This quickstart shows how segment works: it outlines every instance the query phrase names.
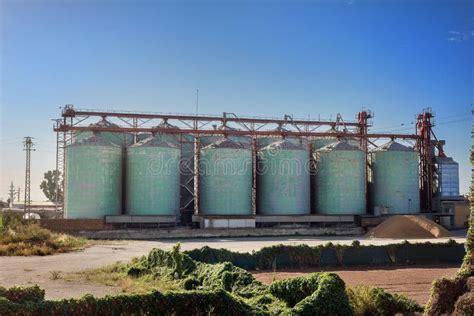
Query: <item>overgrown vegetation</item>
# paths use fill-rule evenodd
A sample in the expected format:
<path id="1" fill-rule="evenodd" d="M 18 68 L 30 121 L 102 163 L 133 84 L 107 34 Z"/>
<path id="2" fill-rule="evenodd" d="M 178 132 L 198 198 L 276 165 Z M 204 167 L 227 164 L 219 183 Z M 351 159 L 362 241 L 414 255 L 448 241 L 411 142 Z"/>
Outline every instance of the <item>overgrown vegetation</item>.
<path id="1" fill-rule="evenodd" d="M 330 242 L 324 245 L 313 246 L 303 245 L 277 245 L 263 248 L 256 252 L 246 253 L 233 252 L 225 249 L 214 249 L 206 246 L 186 252 L 192 259 L 202 262 L 209 263 L 230 262 L 237 266 L 249 270 L 266 270 L 286 268 L 301 268 L 331 266 L 382 265 L 428 263 L 447 263 L 460 262 L 464 254 L 463 244 L 457 244 L 455 240 L 450 239 L 445 243 L 410 243 L 406 241 L 398 244 L 384 245 L 362 245 L 358 242 L 348 245 L 335 245 Z"/>
<path id="2" fill-rule="evenodd" d="M 211 303 L 219 305 L 215 308 L 220 311 L 223 298 L 222 290 L 226 293 L 225 299 L 235 299 L 237 304 L 254 315 L 316 315 L 379 315 L 380 311 L 390 308 L 385 315 L 389 315 L 394 311 L 399 313 L 421 311 L 421 306 L 403 296 L 389 294 L 380 289 L 371 290 L 367 288 L 368 292 L 379 299 L 372 305 L 366 306 L 365 292 L 357 290 L 347 290 L 343 280 L 333 273 L 322 272 L 286 280 L 273 282 L 270 286 L 263 284 L 255 279 L 251 273 L 228 262 L 211 264 L 199 262 L 192 259 L 186 254 L 181 252 L 178 244 L 170 251 L 165 251 L 158 249 L 153 249 L 148 255 L 134 260 L 128 264 L 120 263 L 100 269 L 86 271 L 74 276 L 86 280 L 104 284 L 121 286 L 123 291 L 134 297 L 141 302 L 140 294 L 147 296 L 150 292 L 157 291 L 164 293 L 193 293 L 193 295 L 205 295 L 201 293 L 211 293 L 216 300 Z M 211 307 L 208 306 L 200 311 L 206 310 L 208 314 L 217 315 Z M 184 314 L 192 314 L 196 310 L 191 309 Z M 358 314 L 358 311 L 365 311 L 365 314 Z M 175 304 L 182 304 L 178 299 Z M 183 299 L 187 296 L 178 296 Z M 170 294 L 161 294 L 165 296 Z"/>
<path id="3" fill-rule="evenodd" d="M 87 239 L 75 237 L 65 234 L 60 234 L 54 233 L 42 227 L 37 223 L 31 220 L 24 220 L 20 217 L 9 213 L 4 213 L 2 217 L 3 225 L 0 229 L 0 256 L 18 256 L 41 255 L 48 255 L 56 253 L 66 252 L 80 249 L 86 245 Z"/>
<path id="4" fill-rule="evenodd" d="M 473 269 L 474 263 L 474 186 L 471 186 L 470 209 L 469 226 L 465 243 L 465 255 L 460 269 L 456 277 L 452 279 L 448 279 L 444 278 L 434 281 L 432 286 L 430 298 L 425 309 L 425 315 L 430 315 L 449 314 L 453 313 L 457 315 L 474 315 L 474 273 Z M 471 151 L 471 166 L 474 166 L 474 151 Z M 474 172 L 471 172 L 471 177 L 474 182 Z M 472 131 L 472 138 L 474 142 L 474 128 Z"/>
<path id="5" fill-rule="evenodd" d="M 423 312 L 423 309 L 414 301 L 402 295 L 388 293 L 382 288 L 363 286 L 350 287 L 347 291 L 352 308 L 355 316 L 365 316 L 374 315 L 387 316 L 394 315 L 398 313 L 405 314 L 409 314 L 415 312 Z"/>

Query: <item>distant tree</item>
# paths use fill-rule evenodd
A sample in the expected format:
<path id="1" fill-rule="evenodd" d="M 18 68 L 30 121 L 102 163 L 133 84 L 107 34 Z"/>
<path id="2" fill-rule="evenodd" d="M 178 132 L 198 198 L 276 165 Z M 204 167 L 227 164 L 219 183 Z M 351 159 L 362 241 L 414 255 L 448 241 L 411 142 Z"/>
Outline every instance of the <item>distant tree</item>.
<path id="1" fill-rule="evenodd" d="M 58 173 L 58 179 L 59 177 L 58 171 L 55 170 L 51 170 L 44 173 L 44 179 L 40 185 L 40 187 L 44 194 L 48 199 L 50 201 L 54 202 L 56 201 L 56 197 L 58 184 L 56 180 L 56 176 Z M 61 189 L 60 187 L 58 192 L 59 196 L 58 201 L 63 203 L 63 193 Z"/>

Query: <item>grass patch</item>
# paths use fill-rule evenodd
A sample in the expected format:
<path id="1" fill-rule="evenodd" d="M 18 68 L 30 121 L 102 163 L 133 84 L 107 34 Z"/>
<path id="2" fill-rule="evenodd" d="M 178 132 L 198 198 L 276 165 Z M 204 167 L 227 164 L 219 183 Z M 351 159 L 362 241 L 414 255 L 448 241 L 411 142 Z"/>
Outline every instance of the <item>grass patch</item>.
<path id="1" fill-rule="evenodd" d="M 423 312 L 423 308 L 413 300 L 410 299 L 405 296 L 398 294 L 392 294 L 385 291 L 383 288 L 371 287 L 361 285 L 353 287 L 347 289 L 347 293 L 355 316 L 367 316 L 372 315 L 389 316 L 399 314 L 404 315 Z"/>
<path id="2" fill-rule="evenodd" d="M 62 277 L 65 281 L 72 281 L 87 282 L 117 287 L 124 293 L 135 294 L 144 294 L 156 290 L 162 292 L 182 289 L 171 277 L 154 278 L 145 276 L 138 278 L 127 275 L 128 267 L 139 259 L 135 259 L 129 264 L 119 262 L 114 264 L 95 269 L 88 269 L 80 272 L 67 274 Z"/>
<path id="3" fill-rule="evenodd" d="M 33 221 L 27 221 L 17 217 L 4 215 L 4 225 L 0 230 L 0 256 L 23 256 L 40 255 L 40 256 L 66 252 L 82 249 L 86 246 L 88 242 L 86 238 L 75 237 L 70 235 L 54 233 L 42 227 Z"/>

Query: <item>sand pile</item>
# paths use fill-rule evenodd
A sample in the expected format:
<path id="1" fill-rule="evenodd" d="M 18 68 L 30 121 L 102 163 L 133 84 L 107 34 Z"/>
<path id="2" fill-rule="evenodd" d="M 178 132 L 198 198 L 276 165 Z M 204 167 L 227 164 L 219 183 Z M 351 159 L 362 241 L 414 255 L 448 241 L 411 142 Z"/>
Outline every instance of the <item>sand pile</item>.
<path id="1" fill-rule="evenodd" d="M 450 233 L 446 229 L 423 216 L 407 215 L 395 215 L 397 216 L 392 216 L 368 232 L 369 237 L 382 238 L 427 238 L 450 237 Z"/>

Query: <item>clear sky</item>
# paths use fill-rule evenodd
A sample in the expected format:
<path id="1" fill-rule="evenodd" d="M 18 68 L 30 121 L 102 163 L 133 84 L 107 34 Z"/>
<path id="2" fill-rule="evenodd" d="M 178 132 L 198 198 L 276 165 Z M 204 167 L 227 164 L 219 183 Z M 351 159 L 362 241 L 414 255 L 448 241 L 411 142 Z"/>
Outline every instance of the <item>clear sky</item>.
<path id="1" fill-rule="evenodd" d="M 282 116 L 286 113 L 299 117 L 316 117 L 329 118 L 339 112 L 348 120 L 364 107 L 375 112 L 374 130 L 410 132 L 415 114 L 430 105 L 437 116 L 435 131 L 438 137 L 447 141 L 446 152 L 461 164 L 461 192 L 469 190 L 470 109 L 474 99 L 474 0 L 376 1 L 351 0 L 345 1 L 90 1 L 40 1 L 0 0 L 1 15 L 0 60 L 1 120 L 0 148 L 1 154 L 0 197 L 6 199 L 10 181 L 24 188 L 24 154 L 21 143 L 23 136 L 33 136 L 37 149 L 32 158 L 32 199 L 45 199 L 38 187 L 44 172 L 55 167 L 55 137 L 50 119 L 60 116 L 59 106 L 70 103 L 80 108 L 189 113 L 194 111 L 195 91 L 200 88 L 200 113 L 219 114 L 226 110 L 241 115 Z"/>

